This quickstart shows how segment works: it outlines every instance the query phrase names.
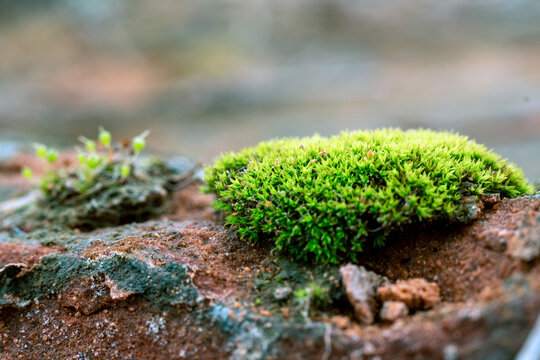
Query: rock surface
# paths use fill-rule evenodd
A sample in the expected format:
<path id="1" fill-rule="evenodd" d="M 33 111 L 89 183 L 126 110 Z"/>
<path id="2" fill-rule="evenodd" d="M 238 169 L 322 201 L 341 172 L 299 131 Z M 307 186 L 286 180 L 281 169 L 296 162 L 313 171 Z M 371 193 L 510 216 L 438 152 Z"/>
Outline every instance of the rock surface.
<path id="1" fill-rule="evenodd" d="M 174 194 L 175 203 L 164 216 L 141 223 L 111 227 L 101 227 L 89 232 L 50 228 L 24 233 L 20 229 L 8 228 L 0 232 L 0 359 L 7 359 L 310 359 L 512 359 L 519 352 L 540 312 L 540 263 L 533 250 L 524 258 L 509 249 L 534 249 L 540 205 L 539 197 L 495 200 L 476 221 L 467 226 L 412 230 L 398 239 L 390 238 L 385 249 L 368 249 L 358 260 L 359 265 L 335 266 L 315 266 L 276 256 L 269 247 L 257 246 L 243 240 L 213 217 L 209 197 L 198 193 L 197 183 Z M 514 248 L 511 244 L 515 234 L 529 240 Z M 411 314 L 406 313 L 406 304 L 411 307 Z"/>

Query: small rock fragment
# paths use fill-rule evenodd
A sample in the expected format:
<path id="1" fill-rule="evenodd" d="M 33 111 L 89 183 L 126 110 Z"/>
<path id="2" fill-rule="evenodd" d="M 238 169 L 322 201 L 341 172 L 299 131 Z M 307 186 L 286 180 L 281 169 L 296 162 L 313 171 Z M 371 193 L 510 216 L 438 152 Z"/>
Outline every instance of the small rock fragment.
<path id="1" fill-rule="evenodd" d="M 385 279 L 372 272 L 367 270 L 363 267 L 359 267 L 355 265 L 349 264 L 340 268 L 340 272 L 342 276 L 342 281 L 349 301 L 353 306 L 357 319 L 363 324 L 373 324 L 377 306 L 375 289 L 380 286 L 385 282 Z"/>
<path id="2" fill-rule="evenodd" d="M 64 307 L 74 308 L 80 314 L 88 315 L 96 312 L 112 304 L 112 300 L 109 294 L 108 289 L 101 278 L 91 276 L 93 277 L 84 277 L 73 280 L 63 289 L 63 296 L 58 296 L 59 303 Z"/>
<path id="3" fill-rule="evenodd" d="M 105 276 L 105 284 L 109 289 L 110 296 L 112 300 L 116 300 L 119 301 L 127 299 L 127 298 L 133 294 L 133 292 L 119 288 L 117 283 L 112 280 L 107 276 Z"/>
<path id="4" fill-rule="evenodd" d="M 400 301 L 386 301 L 383 305 L 380 312 L 380 318 L 385 321 L 392 322 L 400 318 L 404 317 L 408 315 L 408 308 L 406 304 Z"/>
<path id="5" fill-rule="evenodd" d="M 400 301 L 406 304 L 410 310 L 428 309 L 440 301 L 440 291 L 437 284 L 428 282 L 424 279 L 420 278 L 405 280 L 406 281 L 401 280 L 392 285 L 378 287 L 377 292 L 383 301 Z"/>
<path id="6" fill-rule="evenodd" d="M 351 321 L 349 317 L 347 316 L 336 315 L 330 318 L 330 322 L 340 329 L 343 330 L 347 329 L 351 325 Z"/>
<path id="7" fill-rule="evenodd" d="M 483 212 L 484 207 L 484 203 L 482 201 L 478 201 L 475 196 L 467 196 L 462 199 L 463 207 L 459 213 L 456 217 L 459 222 L 467 223 L 473 220 L 478 219 Z"/>
<path id="8" fill-rule="evenodd" d="M 275 289 L 274 294 L 274 298 L 277 300 L 285 300 L 289 297 L 292 292 L 292 290 L 291 288 L 287 286 L 288 287 L 283 287 Z"/>
<path id="9" fill-rule="evenodd" d="M 500 202 L 501 198 L 500 194 L 498 193 L 491 193 L 489 194 L 484 194 L 479 197 L 479 200 L 483 203 L 485 207 L 490 207 L 494 205 L 499 202 Z"/>

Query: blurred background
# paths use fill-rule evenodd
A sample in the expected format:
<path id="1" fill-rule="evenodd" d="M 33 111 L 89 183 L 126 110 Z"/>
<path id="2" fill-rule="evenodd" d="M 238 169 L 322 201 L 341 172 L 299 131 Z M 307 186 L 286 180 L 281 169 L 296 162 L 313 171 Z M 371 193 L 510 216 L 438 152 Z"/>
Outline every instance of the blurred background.
<path id="1" fill-rule="evenodd" d="M 150 128 L 149 146 L 158 153 L 186 155 L 205 162 L 226 151 L 239 149 L 273 137 L 311 135 L 315 132 L 330 135 L 349 130 L 383 127 L 450 129 L 468 135 L 521 166 L 532 181 L 540 177 L 540 0 L 425 1 L 325 0 L 166 0 L 154 1 L 132 0 L 0 0 L 0 140 L 4 140 L 4 154 L 10 141 L 73 145 L 77 135 L 96 136 L 100 124 L 119 137 L 130 137 Z"/>

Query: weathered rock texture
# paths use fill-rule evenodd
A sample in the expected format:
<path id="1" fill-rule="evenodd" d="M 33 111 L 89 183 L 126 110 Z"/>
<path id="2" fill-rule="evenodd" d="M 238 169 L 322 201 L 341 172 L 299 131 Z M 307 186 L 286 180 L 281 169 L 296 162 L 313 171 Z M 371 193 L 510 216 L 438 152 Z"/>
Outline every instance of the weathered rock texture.
<path id="1" fill-rule="evenodd" d="M 0 359 L 7 359 L 367 359 L 512 359 L 521 348 L 540 311 L 540 263 L 536 251 L 540 199 L 533 197 L 497 201 L 469 226 L 414 230 L 390 241 L 385 249 L 368 249 L 358 262 L 364 266 L 348 265 L 343 268 L 302 264 L 274 256 L 269 248 L 248 244 L 213 218 L 208 197 L 199 195 L 195 184 L 175 194 L 176 203 L 162 219 L 111 228 L 100 228 L 87 233 L 66 229 L 56 232 L 49 228 L 25 234 L 13 228 L 0 232 Z"/>
<path id="2" fill-rule="evenodd" d="M 439 288 L 436 283 L 428 283 L 425 279 L 414 278 L 416 279 L 400 280 L 394 284 L 380 287 L 376 290 L 382 301 L 399 301 L 407 305 L 408 309 L 415 310 L 428 309 L 440 302 Z"/>

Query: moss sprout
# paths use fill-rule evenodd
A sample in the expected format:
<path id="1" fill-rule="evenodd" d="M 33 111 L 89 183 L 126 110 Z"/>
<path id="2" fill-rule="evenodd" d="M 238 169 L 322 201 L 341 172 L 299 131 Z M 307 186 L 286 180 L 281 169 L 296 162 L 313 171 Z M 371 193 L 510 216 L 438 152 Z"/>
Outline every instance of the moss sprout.
<path id="1" fill-rule="evenodd" d="M 148 137 L 149 131 L 146 131 L 141 134 L 137 136 L 134 137 L 132 143 L 133 149 L 135 153 L 136 154 L 140 153 L 146 146 L 146 141 L 145 139 L 147 135 Z"/>
<path id="2" fill-rule="evenodd" d="M 106 148 L 110 148 L 112 139 L 111 133 L 102 127 L 99 128 L 99 133 L 98 137 L 101 144 Z"/>
<path id="3" fill-rule="evenodd" d="M 277 250 L 293 255 L 298 259 L 312 259 L 325 263 L 337 263 L 352 260 L 367 246 L 383 246 L 388 235 L 401 231 L 414 224 L 425 224 L 437 221 L 468 221 L 471 199 L 476 202 L 481 195 L 497 193 L 504 197 L 514 197 L 533 192 L 533 188 L 523 177 L 521 170 L 479 144 L 455 133 L 418 130 L 383 129 L 371 131 L 346 132 L 330 138 L 315 136 L 307 138 L 281 139 L 265 142 L 239 152 L 224 155 L 206 169 L 207 191 L 218 195 L 214 207 L 227 213 L 227 220 L 244 238 L 255 241 L 271 239 Z"/>
<path id="4" fill-rule="evenodd" d="M 47 155 L 47 148 L 45 145 L 41 144 L 34 144 L 35 152 L 37 156 L 41 159 L 45 159 Z"/>
<path id="5" fill-rule="evenodd" d="M 21 171 L 21 173 L 24 178 L 29 180 L 30 179 L 33 177 L 33 172 L 29 167 L 25 166 L 24 166 Z"/>

